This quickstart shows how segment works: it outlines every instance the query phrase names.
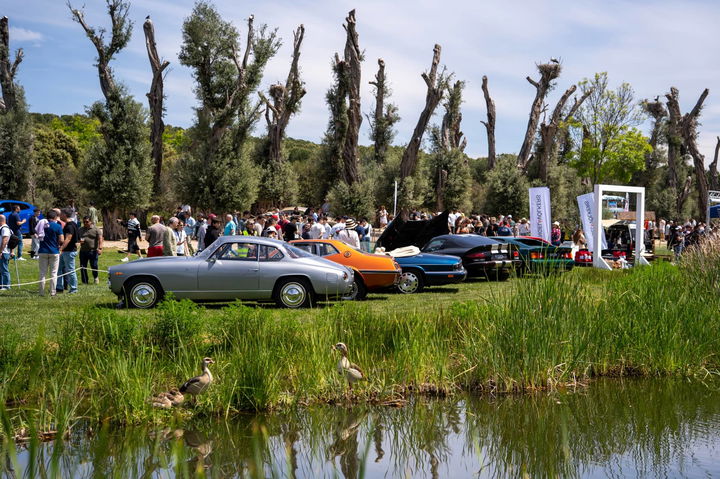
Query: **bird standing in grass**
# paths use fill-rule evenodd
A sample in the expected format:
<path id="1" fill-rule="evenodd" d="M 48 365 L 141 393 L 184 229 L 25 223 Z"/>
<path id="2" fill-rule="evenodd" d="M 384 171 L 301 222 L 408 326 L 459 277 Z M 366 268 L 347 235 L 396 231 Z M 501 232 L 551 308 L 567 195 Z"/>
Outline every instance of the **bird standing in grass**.
<path id="1" fill-rule="evenodd" d="M 357 365 L 349 361 L 347 357 L 348 353 L 347 347 L 344 343 L 340 342 L 333 346 L 333 349 L 341 353 L 341 358 L 338 360 L 337 367 L 339 373 L 344 374 L 348 382 L 351 392 L 353 384 L 358 381 L 367 379 L 361 368 Z"/>
<path id="2" fill-rule="evenodd" d="M 179 388 L 179 393 L 192 395 L 194 400 L 198 395 L 205 391 L 213 381 L 213 377 L 208 367 L 209 364 L 214 364 L 214 360 L 208 356 L 202 359 L 202 374 L 192 378 L 187 381 Z"/>

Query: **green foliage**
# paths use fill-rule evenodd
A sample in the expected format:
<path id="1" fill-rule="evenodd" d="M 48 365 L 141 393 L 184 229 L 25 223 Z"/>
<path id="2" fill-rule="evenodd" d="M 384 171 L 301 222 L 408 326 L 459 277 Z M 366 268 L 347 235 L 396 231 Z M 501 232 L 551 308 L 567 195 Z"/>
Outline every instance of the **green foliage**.
<path id="1" fill-rule="evenodd" d="M 635 172 L 643 171 L 645 163 L 645 155 L 652 151 L 652 147 L 648 144 L 647 139 L 639 130 L 632 128 L 621 134 L 616 134 L 602 146 L 596 146 L 591 139 L 584 140 L 583 145 L 577 156 L 569 162 L 581 176 L 589 177 L 593 183 L 628 183 Z"/>
<path id="2" fill-rule="evenodd" d="M 494 168 L 486 173 L 483 195 L 484 202 L 479 207 L 478 211 L 494 214 L 510 214 L 516 217 L 524 216 L 528 210 L 528 191 L 529 185 L 528 178 L 518 169 L 513 155 L 503 155 L 498 157 Z"/>
<path id="3" fill-rule="evenodd" d="M 328 200 L 332 206 L 332 214 L 337 215 L 345 215 L 359 219 L 364 218 L 371 220 L 374 216 L 376 206 L 374 195 L 371 194 L 374 189 L 373 180 L 366 178 L 349 186 L 344 181 L 339 181 L 333 186 L 328 194 Z"/>
<path id="4" fill-rule="evenodd" d="M 43 208 L 59 205 L 68 205 L 70 200 L 77 200 L 80 192 L 78 181 L 78 166 L 81 161 L 83 153 L 76 139 L 60 129 L 55 129 L 45 126 L 35 127 L 34 154 L 34 163 L 32 167 L 31 198 L 39 206 Z"/>
<path id="5" fill-rule="evenodd" d="M 89 149 L 86 161 L 81 165 L 81 184 L 88 190 L 88 198 L 98 206 L 105 208 L 140 208 L 148 206 L 150 197 L 152 164 L 148 139 L 149 133 L 145 122 L 146 113 L 142 106 L 120 88 L 110 96 L 106 103 L 97 102 L 88 109 L 88 114 L 100 121 L 99 130 L 103 139 L 95 141 Z"/>
<path id="6" fill-rule="evenodd" d="M 592 80 L 585 79 L 580 84 L 580 88 L 583 93 L 591 91 L 591 93 L 578 111 L 576 119 L 582 128 L 575 128 L 576 144 L 580 144 L 580 150 L 572 153 L 570 164 L 575 167 L 581 176 L 589 177 L 592 183 L 628 182 L 633 174 L 644 169 L 645 155 L 651 153 L 652 149 L 648 144 L 648 138 L 642 135 L 636 128 L 643 120 L 645 114 L 641 106 L 634 100 L 634 91 L 629 84 L 623 83 L 614 90 L 608 88 L 607 73 L 597 73 Z"/>
<path id="7" fill-rule="evenodd" d="M 444 198 L 444 209 L 457 209 L 468 213 L 472 207 L 471 197 L 472 191 L 472 179 L 469 159 L 463 152 L 458 149 L 454 149 L 449 151 L 441 150 L 433 154 L 429 155 L 429 163 L 431 171 L 445 171 L 446 175 L 443 194 Z M 432 183 L 433 191 L 437 191 L 438 174 L 436 173 L 432 179 Z"/>
<path id="8" fill-rule="evenodd" d="M 16 84 L 16 108 L 0 113 L 0 198 L 23 199 L 28 192 L 30 167 L 32 163 L 32 121 L 27 111 L 22 88 Z"/>

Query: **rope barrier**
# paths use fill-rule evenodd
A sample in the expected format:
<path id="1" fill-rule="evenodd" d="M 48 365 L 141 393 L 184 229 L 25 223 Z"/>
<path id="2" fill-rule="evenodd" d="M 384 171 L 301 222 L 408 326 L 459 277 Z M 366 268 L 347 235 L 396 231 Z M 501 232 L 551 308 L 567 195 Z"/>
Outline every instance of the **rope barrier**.
<path id="1" fill-rule="evenodd" d="M 59 278 L 75 273 L 83 269 L 85 269 L 89 272 L 95 271 L 100 272 L 104 272 L 109 273 L 108 270 L 97 269 L 87 268 L 78 267 L 73 271 L 54 276 L 56 280 Z M 28 282 L 24 283 L 12 284 L 9 286 L 12 288 L 29 285 L 38 284 L 44 282 L 48 282 L 52 280 L 53 276 L 50 276 L 43 280 Z"/>

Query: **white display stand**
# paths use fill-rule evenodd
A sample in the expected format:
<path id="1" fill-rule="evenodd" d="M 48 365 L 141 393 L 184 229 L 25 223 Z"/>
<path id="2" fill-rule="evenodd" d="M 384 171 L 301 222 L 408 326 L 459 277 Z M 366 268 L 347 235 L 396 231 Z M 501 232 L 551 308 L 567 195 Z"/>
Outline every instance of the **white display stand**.
<path id="1" fill-rule="evenodd" d="M 642 256 L 644 248 L 645 187 L 640 187 L 596 184 L 594 187 L 595 205 L 595 217 L 599 225 L 601 225 L 602 213 L 602 197 L 605 192 L 629 193 L 637 195 L 635 243 L 635 265 L 649 265 L 648 261 Z M 602 269 L 613 269 L 606 263 L 601 254 L 601 235 L 598 230 L 598 234 L 594 235 L 593 242 L 593 266 Z"/>

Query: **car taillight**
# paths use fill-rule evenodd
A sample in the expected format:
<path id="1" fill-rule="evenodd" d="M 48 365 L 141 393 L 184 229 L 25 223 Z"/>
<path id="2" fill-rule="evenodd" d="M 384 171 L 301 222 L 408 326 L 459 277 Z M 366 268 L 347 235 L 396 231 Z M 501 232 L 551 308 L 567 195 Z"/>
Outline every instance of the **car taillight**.
<path id="1" fill-rule="evenodd" d="M 626 252 L 622 251 L 613 251 L 613 257 L 617 258 L 622 257 L 626 257 Z"/>
<path id="2" fill-rule="evenodd" d="M 570 252 L 567 252 L 562 255 L 562 257 L 565 259 L 572 259 L 572 256 Z"/>
<path id="3" fill-rule="evenodd" d="M 514 252 L 513 250 L 513 256 L 514 258 L 518 258 L 520 256 L 519 251 L 515 250 Z"/>
<path id="4" fill-rule="evenodd" d="M 580 262 L 591 262 L 592 260 L 592 253 L 588 251 L 578 251 L 575 257 L 575 261 Z"/>
<path id="5" fill-rule="evenodd" d="M 486 253 L 482 252 L 477 252 L 466 255 L 466 258 L 471 259 L 485 259 L 489 257 L 490 256 Z"/>
<path id="6" fill-rule="evenodd" d="M 531 253 L 531 259 L 543 259 L 544 257 L 543 253 L 542 253 L 535 252 Z"/>

